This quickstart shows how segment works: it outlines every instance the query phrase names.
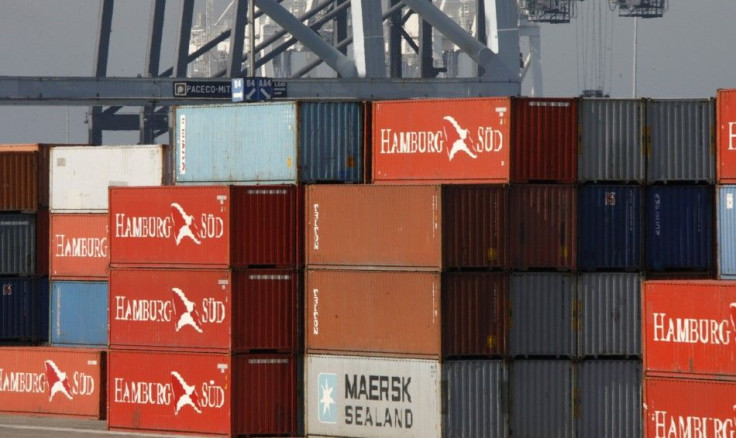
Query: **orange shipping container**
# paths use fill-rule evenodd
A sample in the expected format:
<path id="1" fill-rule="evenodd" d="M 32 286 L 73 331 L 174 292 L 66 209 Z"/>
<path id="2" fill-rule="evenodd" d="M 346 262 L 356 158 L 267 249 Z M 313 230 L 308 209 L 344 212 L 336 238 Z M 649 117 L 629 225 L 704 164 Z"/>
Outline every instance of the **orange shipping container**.
<path id="1" fill-rule="evenodd" d="M 394 271 L 338 270 L 310 270 L 306 274 L 306 347 L 308 353 L 337 353 L 342 354 L 403 356 L 434 359 L 457 357 L 503 356 L 506 352 L 507 324 L 508 274 L 499 272 L 461 272 L 443 273 Z"/>
<path id="2" fill-rule="evenodd" d="M 109 255 L 108 224 L 108 214 L 50 214 L 50 246 L 49 250 L 50 268 L 50 276 L 56 279 L 106 278 L 108 274 Z"/>
<path id="3" fill-rule="evenodd" d="M 34 212 L 40 209 L 47 209 L 49 200 L 49 158 L 50 150 L 47 145 L 31 144 L 8 144 L 0 146 L 0 210 L 7 211 L 17 211 Z"/>
<path id="4" fill-rule="evenodd" d="M 717 113 L 716 118 L 717 122 L 717 181 L 721 184 L 732 184 L 736 182 L 736 89 L 728 90 L 718 90 L 717 97 Z"/>

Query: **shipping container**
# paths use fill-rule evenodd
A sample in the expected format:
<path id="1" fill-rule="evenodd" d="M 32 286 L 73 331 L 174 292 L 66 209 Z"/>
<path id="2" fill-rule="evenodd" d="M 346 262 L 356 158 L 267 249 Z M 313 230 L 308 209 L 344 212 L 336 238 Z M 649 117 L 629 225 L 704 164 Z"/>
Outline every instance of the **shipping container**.
<path id="1" fill-rule="evenodd" d="M 0 278 L 0 284 L 2 288 L 2 295 L 0 295 L 0 341 L 19 341 L 29 343 L 46 342 L 49 338 L 48 334 L 49 310 L 49 284 L 47 278 L 31 277 L 16 278 L 8 277 Z"/>
<path id="2" fill-rule="evenodd" d="M 578 344 L 578 357 L 616 356 L 625 357 L 641 357 L 641 283 L 643 276 L 639 273 L 606 272 L 604 273 L 586 273 L 578 275 L 577 316 Z"/>
<path id="3" fill-rule="evenodd" d="M 577 268 L 581 271 L 618 270 L 640 271 L 643 266 L 643 230 L 644 222 L 643 213 L 644 191 L 642 186 L 626 185 L 599 185 L 583 185 L 578 188 L 578 254 Z"/>
<path id="4" fill-rule="evenodd" d="M 520 184 L 511 186 L 510 195 L 510 241 L 511 265 L 513 269 L 522 270 L 539 268 L 572 271 L 576 270 L 577 258 L 576 252 L 577 240 L 577 189 L 574 185 L 536 184 Z"/>
<path id="5" fill-rule="evenodd" d="M 657 281 L 644 281 L 643 286 L 643 319 L 644 365 L 646 371 L 700 374 L 736 375 L 736 351 L 733 347 L 734 337 L 736 330 L 736 282 L 721 280 L 661 280 Z"/>
<path id="6" fill-rule="evenodd" d="M 37 347 L 3 347 L 0 359 L 0 412 L 71 417 L 85 417 L 91 419 L 106 419 L 106 352 L 102 350 L 79 348 L 71 349 L 67 348 L 35 346 Z M 64 433 L 61 428 L 58 433 Z"/>
<path id="7" fill-rule="evenodd" d="M 649 271 L 713 271 L 714 246 L 714 187 L 709 185 L 674 185 L 670 186 L 651 186 L 647 188 L 645 241 L 646 267 Z"/>
<path id="8" fill-rule="evenodd" d="M 49 253 L 50 277 L 57 279 L 92 279 L 107 278 L 109 261 L 109 219 L 107 214 L 91 214 L 79 213 L 77 214 L 51 214 L 49 237 L 50 242 Z"/>
<path id="9" fill-rule="evenodd" d="M 549 182 L 572 183 L 577 182 L 578 108 L 578 98 L 528 98 L 512 98 L 511 117 L 511 183 Z"/>
<path id="10" fill-rule="evenodd" d="M 234 437 L 242 435 L 255 436 L 297 435 L 297 358 L 291 355 L 258 354 L 246 355 L 171 353 L 156 351 L 122 351 L 113 349 L 109 351 L 108 372 L 108 429 L 141 432 L 201 434 Z"/>
<path id="11" fill-rule="evenodd" d="M 168 174 L 167 155 L 167 145 L 127 145 L 125 146 L 90 146 L 56 147 L 51 150 L 50 189 L 50 208 L 52 212 L 104 212 L 108 210 L 108 187 L 119 186 L 159 186 L 167 182 Z"/>
<path id="12" fill-rule="evenodd" d="M 193 186 L 125 188 L 110 188 L 110 266 L 157 266 L 280 267 L 301 266 L 303 250 L 303 192 L 302 187 L 283 185 L 279 186 Z"/>
<path id="13" fill-rule="evenodd" d="M 110 271 L 110 347 L 117 349 L 143 349 L 232 353 L 256 351 L 276 351 L 297 353 L 301 351 L 301 276 L 299 271 L 284 269 L 215 270 L 187 269 L 129 269 L 115 268 Z"/>
<path id="14" fill-rule="evenodd" d="M 736 210 L 734 210 L 734 196 L 736 196 L 736 185 L 723 185 L 716 188 L 717 194 L 716 206 L 717 210 L 716 244 L 717 252 L 717 272 L 718 278 L 725 279 L 736 279 Z"/>
<path id="15" fill-rule="evenodd" d="M 48 220 L 49 216 L 47 211 L 40 211 L 36 214 L 14 213 L 0 213 L 0 275 L 17 276 L 48 275 Z"/>
<path id="16" fill-rule="evenodd" d="M 576 375 L 576 432 L 578 437 L 628 437 L 635 438 L 643 436 L 642 415 L 642 375 L 641 362 L 637 360 L 587 360 L 577 364 Z"/>
<path id="17" fill-rule="evenodd" d="M 65 346 L 108 347 L 108 304 L 109 290 L 107 281 L 51 281 L 50 313 L 50 343 L 55 346 Z"/>
<path id="18" fill-rule="evenodd" d="M 511 102 L 509 98 L 474 98 L 464 99 L 382 101 L 373 103 L 372 150 L 372 183 L 410 184 L 487 183 L 508 183 L 510 176 L 510 142 Z"/>
<path id="19" fill-rule="evenodd" d="M 514 360 L 509 364 L 510 430 L 510 437 L 566 438 L 572 437 L 574 425 L 573 420 L 573 363 L 567 360 Z"/>
<path id="20" fill-rule="evenodd" d="M 736 380 L 702 380 L 685 377 L 671 378 L 655 376 L 644 376 L 644 408 L 645 436 L 649 438 L 662 438 L 729 437 L 736 436 L 736 422 L 734 418 L 734 406 L 736 406 Z"/>
<path id="21" fill-rule="evenodd" d="M 15 211 L 34 212 L 40 209 L 48 209 L 49 201 L 49 162 L 50 146 L 39 144 L 5 144 L 0 146 L 0 211 Z"/>
<path id="22" fill-rule="evenodd" d="M 583 182 L 596 182 L 611 181 L 643 184 L 645 180 L 645 110 L 644 99 L 592 99 L 586 98 L 579 101 L 580 141 L 578 153 L 578 181 Z"/>
<path id="23" fill-rule="evenodd" d="M 576 288 L 576 278 L 574 274 L 562 273 L 512 273 L 510 277 L 509 294 L 509 354 L 514 357 L 574 357 L 576 350 L 576 334 L 573 316 L 573 308 L 575 304 Z"/>
<path id="24" fill-rule="evenodd" d="M 717 93 L 716 105 L 717 107 L 716 122 L 717 162 L 717 182 L 723 184 L 729 184 L 736 183 L 736 89 L 720 89 Z"/>
<path id="25" fill-rule="evenodd" d="M 713 99 L 689 99 L 667 100 L 652 99 L 647 101 L 647 129 L 649 136 L 647 168 L 647 180 L 649 184 L 663 182 L 681 181 L 715 183 L 715 107 Z"/>
<path id="26" fill-rule="evenodd" d="M 312 266 L 361 266 L 380 269 L 410 268 L 435 271 L 458 268 L 502 269 L 508 267 L 508 186 L 496 185 L 390 186 L 384 185 L 314 185 L 306 187 L 306 264 Z"/>
<path id="27" fill-rule="evenodd" d="M 506 352 L 508 292 L 508 273 L 464 272 L 441 273 L 408 271 L 329 270 L 308 269 L 306 273 L 306 348 L 308 353 L 322 353 L 440 359 L 451 357 L 482 357 L 505 356 Z"/>

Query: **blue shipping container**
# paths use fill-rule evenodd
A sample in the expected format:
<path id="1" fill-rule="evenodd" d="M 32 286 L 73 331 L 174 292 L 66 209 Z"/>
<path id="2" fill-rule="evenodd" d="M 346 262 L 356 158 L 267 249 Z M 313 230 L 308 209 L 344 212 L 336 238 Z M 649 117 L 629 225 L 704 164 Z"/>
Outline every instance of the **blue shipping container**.
<path id="1" fill-rule="evenodd" d="M 736 209 L 734 206 L 734 197 L 736 197 L 736 185 L 726 185 L 718 187 L 717 210 L 717 237 L 718 259 L 718 278 L 725 279 L 736 279 Z"/>
<path id="2" fill-rule="evenodd" d="M 109 291 L 108 282 L 52 281 L 51 306 L 51 323 L 50 332 L 52 345 L 108 346 L 108 299 Z"/>
<path id="3" fill-rule="evenodd" d="M 646 212 L 646 268 L 652 272 L 675 271 L 694 271 L 705 272 L 713 270 L 713 256 L 714 196 L 713 185 L 675 185 L 673 186 L 649 186 L 647 191 Z"/>
<path id="4" fill-rule="evenodd" d="M 579 187 L 578 202 L 578 269 L 584 271 L 609 270 L 640 270 L 642 265 L 643 191 L 642 186 L 626 185 L 585 185 Z"/>
<path id="5" fill-rule="evenodd" d="M 37 252 L 36 233 L 36 214 L 20 214 L 12 213 L 0 215 L 0 275 L 16 276 L 14 275 L 34 275 L 36 270 L 36 256 Z"/>
<path id="6" fill-rule="evenodd" d="M 27 277 L 23 278 L 0 278 L 1 293 L 0 298 L 0 341 L 6 342 L 10 341 L 14 342 L 18 341 L 35 343 L 48 341 L 49 289 L 48 280 L 44 278 Z"/>

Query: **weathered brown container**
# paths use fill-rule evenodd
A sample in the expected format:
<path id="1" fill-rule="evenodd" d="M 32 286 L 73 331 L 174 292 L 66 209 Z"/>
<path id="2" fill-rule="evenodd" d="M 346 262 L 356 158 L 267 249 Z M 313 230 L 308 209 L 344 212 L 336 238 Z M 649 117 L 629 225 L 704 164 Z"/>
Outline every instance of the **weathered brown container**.
<path id="1" fill-rule="evenodd" d="M 48 145 L 34 144 L 9 144 L 0 146 L 0 210 L 7 211 L 21 211 L 34 212 L 40 209 L 47 209 L 49 204 L 49 161 L 50 149 Z"/>
<path id="2" fill-rule="evenodd" d="M 510 247 L 512 268 L 522 270 L 539 268 L 572 271 L 576 270 L 577 260 L 576 246 L 577 240 L 577 189 L 574 185 L 530 184 L 528 185 L 512 185 L 510 197 L 511 210 L 510 229 L 511 238 Z"/>
<path id="3" fill-rule="evenodd" d="M 508 293 L 508 274 L 500 272 L 446 272 L 338 270 L 331 269 L 317 270 L 308 269 L 306 273 L 306 347 L 308 353 L 323 353 L 379 356 L 383 355 L 435 359 L 466 356 L 502 356 L 506 353 Z"/>
<path id="4" fill-rule="evenodd" d="M 498 185 L 421 185 L 399 186 L 369 185 L 313 185 L 306 188 L 306 264 L 314 266 L 369 266 L 376 269 L 410 268 L 435 271 L 457 268 L 480 268 L 503 269 L 508 267 L 508 186 Z"/>

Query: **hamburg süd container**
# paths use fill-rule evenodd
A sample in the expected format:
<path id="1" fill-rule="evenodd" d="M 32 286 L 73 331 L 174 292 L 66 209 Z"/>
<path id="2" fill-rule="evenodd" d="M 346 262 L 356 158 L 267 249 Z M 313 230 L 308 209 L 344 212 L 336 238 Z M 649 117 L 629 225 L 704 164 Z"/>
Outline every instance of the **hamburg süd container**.
<path id="1" fill-rule="evenodd" d="M 246 270 L 208 269 L 135 269 L 113 268 L 110 273 L 110 347 L 116 349 L 167 350 L 231 353 L 261 351 L 275 351 L 299 353 L 301 349 L 301 274 L 295 269 L 251 269 Z"/>
<path id="2" fill-rule="evenodd" d="M 105 348 L 108 344 L 108 304 L 109 290 L 107 281 L 57 281 L 51 280 L 50 312 L 50 344 L 56 346 L 69 346 L 100 347 Z"/>
<path id="3" fill-rule="evenodd" d="M 95 419 L 106 419 L 106 352 L 102 350 L 79 348 L 41 347 L 10 347 L 4 346 L 0 355 L 0 412 L 71 417 Z"/>
<path id="4" fill-rule="evenodd" d="M 574 366 L 570 360 L 513 360 L 509 366 L 509 389 L 510 407 L 509 420 L 511 436 L 565 438 L 573 436 L 574 420 L 573 414 Z"/>
<path id="5" fill-rule="evenodd" d="M 43 209 L 48 209 L 49 201 L 49 163 L 50 145 L 36 144 L 2 144 L 0 148 L 0 211 L 16 211 L 33 212 Z"/>
<path id="6" fill-rule="evenodd" d="M 643 282 L 643 297 L 642 334 L 644 345 L 644 367 L 647 372 L 663 372 L 705 375 L 736 376 L 736 350 L 734 346 L 736 330 L 736 281 L 714 280 L 652 280 Z"/>
<path id="7" fill-rule="evenodd" d="M 169 175 L 167 151 L 168 147 L 164 145 L 131 145 L 127 146 L 71 146 L 55 147 L 51 149 L 50 180 L 50 208 L 52 212 L 72 212 L 76 213 L 89 212 L 105 213 L 108 209 L 108 187 L 117 186 L 159 186 L 168 182 Z"/>
<path id="8" fill-rule="evenodd" d="M 308 353 L 346 354 L 365 356 L 382 356 L 442 359 L 453 357 L 502 357 L 506 354 L 508 291 L 508 274 L 501 272 L 448 272 L 394 271 L 318 269 L 307 269 L 306 274 L 306 349 Z"/>
<path id="9" fill-rule="evenodd" d="M 545 272 L 535 273 L 512 273 L 510 277 L 509 292 L 509 354 L 513 357 L 574 357 L 576 350 L 576 333 L 573 315 L 576 292 L 576 278 L 574 274 Z"/>
<path id="10" fill-rule="evenodd" d="M 642 352 L 641 345 L 641 273 L 605 272 L 578 274 L 577 305 L 578 357 L 640 357 Z"/>
<path id="11" fill-rule="evenodd" d="M 644 220 L 643 215 L 644 191 L 642 186 L 628 185 L 597 185 L 579 185 L 578 192 L 578 232 L 577 267 L 579 271 L 616 270 L 640 271 L 642 267 L 643 249 L 643 232 Z"/>
<path id="12" fill-rule="evenodd" d="M 458 268 L 485 268 L 502 269 L 508 267 L 508 186 L 496 185 L 409 185 L 403 186 L 381 185 L 311 185 L 306 188 L 306 264 L 310 266 L 339 266 L 344 267 L 369 266 L 373 270 L 407 268 L 436 271 Z"/>
<path id="13" fill-rule="evenodd" d="M 301 265 L 303 250 L 303 192 L 301 187 L 283 185 L 279 186 L 214 186 L 116 187 L 110 189 L 110 267 L 151 266 L 169 267 L 173 266 L 246 267 L 293 267 Z"/>
<path id="14" fill-rule="evenodd" d="M 175 174 L 177 183 L 227 183 L 298 184 L 318 182 L 363 182 L 364 124 L 364 104 L 360 102 L 292 102 L 181 106 L 175 110 L 176 130 Z"/>
<path id="15" fill-rule="evenodd" d="M 48 275 L 48 250 L 49 216 L 47 211 L 40 211 L 36 214 L 14 213 L 0 213 L 0 275 L 7 276 L 19 276 Z"/>
<path id="16" fill-rule="evenodd" d="M 523 270 L 539 268 L 572 271 L 576 270 L 577 258 L 576 252 L 577 242 L 577 189 L 574 185 L 552 184 L 519 184 L 511 186 L 510 195 L 510 240 L 511 268 L 519 270 Z"/>
<path id="17" fill-rule="evenodd" d="M 643 99 L 600 99 L 584 98 L 579 101 L 580 141 L 578 152 L 578 182 L 618 182 L 643 184 L 645 180 L 645 107 Z"/>
<path id="18" fill-rule="evenodd" d="M 511 100 L 507 98 L 474 98 L 464 99 L 381 101 L 374 102 L 372 109 L 372 183 L 410 184 L 487 183 L 508 183 L 510 176 L 510 144 Z"/>
<path id="19" fill-rule="evenodd" d="M 716 105 L 717 109 L 716 120 L 717 168 L 717 182 L 721 184 L 731 184 L 736 183 L 736 89 L 719 89 L 717 92 Z"/>
<path id="20" fill-rule="evenodd" d="M 714 183 L 716 154 L 715 149 L 715 107 L 713 99 L 676 99 L 665 100 L 653 99 L 647 101 L 647 129 L 649 137 L 647 167 L 647 184 L 676 181 Z"/>
<path id="21" fill-rule="evenodd" d="M 16 341 L 32 343 L 48 341 L 49 307 L 49 284 L 47 278 L 33 277 L 2 277 L 0 281 L 1 290 L 0 299 L 0 341 Z"/>
<path id="22" fill-rule="evenodd" d="M 529 98 L 512 98 L 511 115 L 511 183 L 552 182 L 573 184 L 577 181 L 578 113 L 578 98 Z"/>
<path id="23" fill-rule="evenodd" d="M 497 360 L 450 360 L 442 363 L 443 382 L 447 382 L 442 395 L 443 401 L 446 405 L 446 413 L 443 419 L 443 437 L 508 437 L 508 367 L 505 361 Z"/>
<path id="24" fill-rule="evenodd" d="M 234 437 L 243 435 L 252 436 L 297 436 L 297 356 L 268 354 L 238 355 L 186 353 L 171 353 L 155 351 L 124 351 L 111 349 L 108 355 L 108 429 L 142 432 L 202 434 Z"/>
<path id="25" fill-rule="evenodd" d="M 730 437 L 736 435 L 736 422 L 734 418 L 734 407 L 736 403 L 736 381 L 729 379 L 715 379 L 703 380 L 685 376 L 674 378 L 655 376 L 644 376 L 644 407 L 643 416 L 646 437 Z"/>
<path id="26" fill-rule="evenodd" d="M 109 253 L 109 219 L 107 213 L 97 214 L 88 214 L 84 213 L 70 214 L 51 213 L 50 220 L 49 275 L 55 279 L 104 279 L 108 278 Z"/>
<path id="27" fill-rule="evenodd" d="M 646 268 L 650 271 L 713 271 L 714 246 L 714 187 L 709 185 L 682 185 L 660 186 L 651 185 L 647 188 L 645 240 Z"/>
<path id="28" fill-rule="evenodd" d="M 716 203 L 717 215 L 716 239 L 717 257 L 717 277 L 723 279 L 736 279 L 736 210 L 734 207 L 734 198 L 736 195 L 736 185 L 722 185 L 716 187 L 717 195 Z"/>

